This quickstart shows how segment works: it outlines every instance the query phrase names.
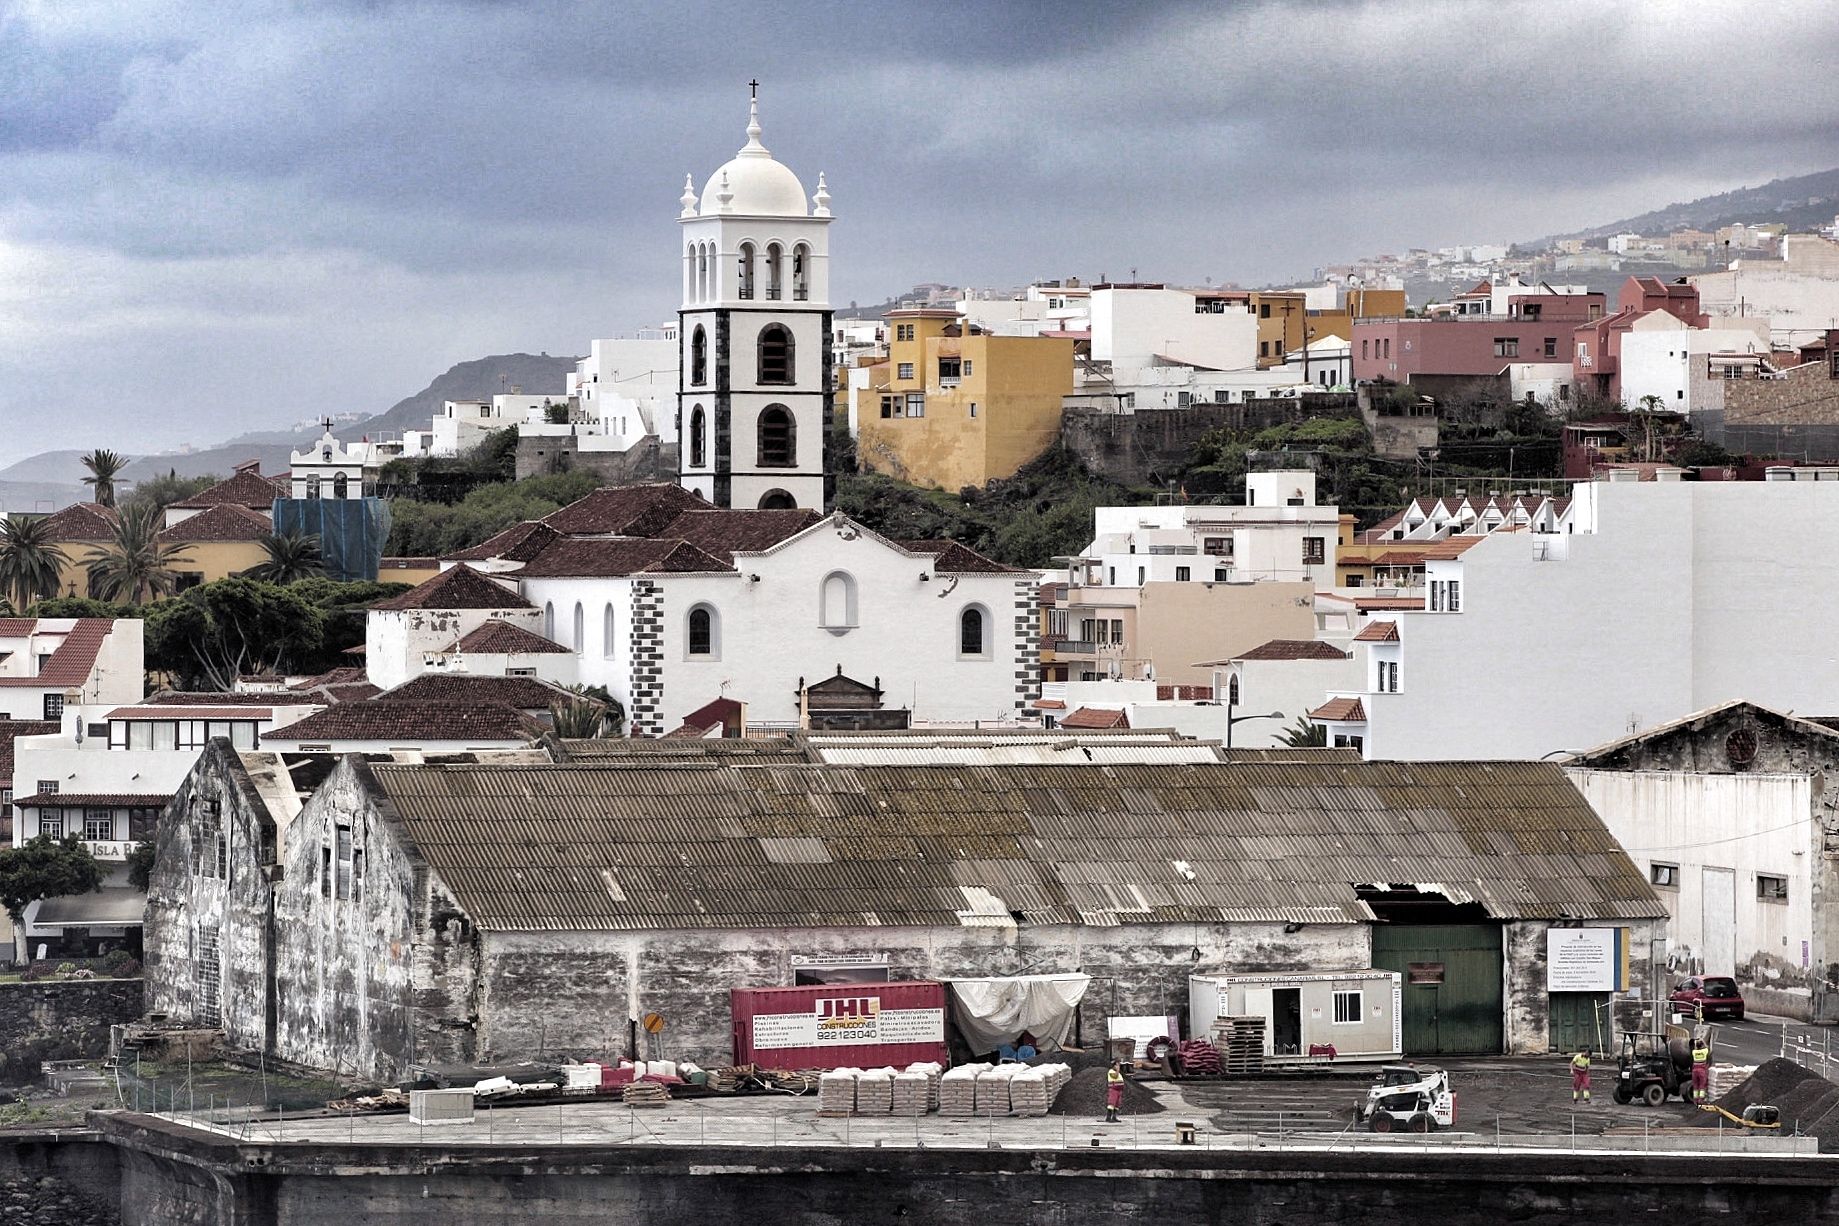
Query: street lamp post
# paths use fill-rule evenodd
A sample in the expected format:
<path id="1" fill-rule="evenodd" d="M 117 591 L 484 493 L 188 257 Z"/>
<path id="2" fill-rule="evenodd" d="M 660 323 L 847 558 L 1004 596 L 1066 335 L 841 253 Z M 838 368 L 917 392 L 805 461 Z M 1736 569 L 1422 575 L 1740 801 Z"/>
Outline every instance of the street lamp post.
<path id="1" fill-rule="evenodd" d="M 1257 714 L 1238 716 L 1230 715 L 1230 708 L 1226 728 L 1225 748 L 1229 751 L 1232 747 L 1232 727 L 1240 722 L 1268 719 L 1282 719 L 1282 712 L 1274 712 L 1266 714 Z"/>

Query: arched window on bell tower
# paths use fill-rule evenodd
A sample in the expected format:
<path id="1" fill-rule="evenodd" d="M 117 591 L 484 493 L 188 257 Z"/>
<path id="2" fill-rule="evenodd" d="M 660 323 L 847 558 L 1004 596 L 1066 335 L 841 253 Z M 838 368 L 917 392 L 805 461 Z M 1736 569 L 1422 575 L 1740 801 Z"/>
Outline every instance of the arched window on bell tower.
<path id="1" fill-rule="evenodd" d="M 766 298 L 771 301 L 779 301 L 783 296 L 782 289 L 783 251 L 780 243 L 772 242 L 766 249 Z"/>
<path id="2" fill-rule="evenodd" d="M 691 342 L 690 381 L 693 386 L 704 386 L 707 381 L 707 339 L 705 330 L 701 325 L 697 325 L 692 334 Z"/>
<path id="3" fill-rule="evenodd" d="M 757 382 L 763 385 L 792 385 L 795 381 L 794 350 L 793 338 L 789 329 L 779 324 L 769 324 L 759 333 Z"/>
<path id="4" fill-rule="evenodd" d="M 699 405 L 693 408 L 691 416 L 689 447 L 689 468 L 703 468 L 706 462 L 706 425 L 704 409 Z"/>
<path id="5" fill-rule="evenodd" d="M 741 245 L 739 253 L 739 287 L 737 297 L 744 300 L 754 299 L 755 248 L 752 242 L 746 242 Z"/>
<path id="6" fill-rule="evenodd" d="M 793 299 L 800 302 L 809 300 L 809 280 L 811 249 L 808 244 L 800 243 L 793 248 L 792 265 Z"/>
<path id="7" fill-rule="evenodd" d="M 785 405 L 773 404 L 763 409 L 757 420 L 758 467 L 796 467 L 796 423 L 790 410 Z"/>

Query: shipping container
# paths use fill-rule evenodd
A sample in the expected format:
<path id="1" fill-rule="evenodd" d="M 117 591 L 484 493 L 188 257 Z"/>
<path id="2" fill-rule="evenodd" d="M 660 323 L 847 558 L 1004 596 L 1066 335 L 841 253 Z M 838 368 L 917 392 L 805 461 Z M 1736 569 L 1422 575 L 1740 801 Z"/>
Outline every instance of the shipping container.
<path id="1" fill-rule="evenodd" d="M 735 1063 L 785 1070 L 849 1067 L 901 1067 L 916 1062 L 947 1063 L 944 984 L 933 981 L 732 989 L 731 1002 Z"/>
<path id="2" fill-rule="evenodd" d="M 1264 1017 L 1264 1055 L 1266 1064 L 1397 1059 L 1401 1054 L 1401 975 L 1375 968 L 1330 972 L 1220 974 L 1190 977 L 1190 1038 L 1209 1038 L 1215 1018 L 1225 1016 Z"/>

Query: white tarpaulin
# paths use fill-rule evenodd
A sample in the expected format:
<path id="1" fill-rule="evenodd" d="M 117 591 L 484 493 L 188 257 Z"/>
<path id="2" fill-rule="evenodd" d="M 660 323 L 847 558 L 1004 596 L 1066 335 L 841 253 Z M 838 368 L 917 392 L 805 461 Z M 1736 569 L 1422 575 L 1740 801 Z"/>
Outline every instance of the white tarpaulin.
<path id="1" fill-rule="evenodd" d="M 1042 1047 L 1064 1045 L 1072 1029 L 1074 1012 L 1090 984 L 1090 977 L 1082 974 L 1058 974 L 947 980 L 954 996 L 956 1020 L 973 1054 L 983 1054 L 1015 1041 L 1023 1032 L 1031 1033 Z"/>

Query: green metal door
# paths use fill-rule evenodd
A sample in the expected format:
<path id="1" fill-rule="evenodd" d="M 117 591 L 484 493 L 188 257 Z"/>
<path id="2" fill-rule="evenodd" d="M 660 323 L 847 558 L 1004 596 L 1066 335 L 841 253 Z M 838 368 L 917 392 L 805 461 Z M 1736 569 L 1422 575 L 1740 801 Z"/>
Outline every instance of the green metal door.
<path id="1" fill-rule="evenodd" d="M 1601 1053 L 1607 1052 L 1614 1036 L 1609 993 L 1553 992 L 1549 997 L 1550 1039 L 1553 1051 L 1567 1053 L 1585 1049 Z"/>
<path id="2" fill-rule="evenodd" d="M 1495 925 L 1416 925 L 1380 923 L 1373 926 L 1373 964 L 1377 968 L 1399 972 L 1402 980 L 1402 1042 L 1407 1055 L 1498 1054 L 1503 1050 L 1503 990 L 1502 929 Z"/>

